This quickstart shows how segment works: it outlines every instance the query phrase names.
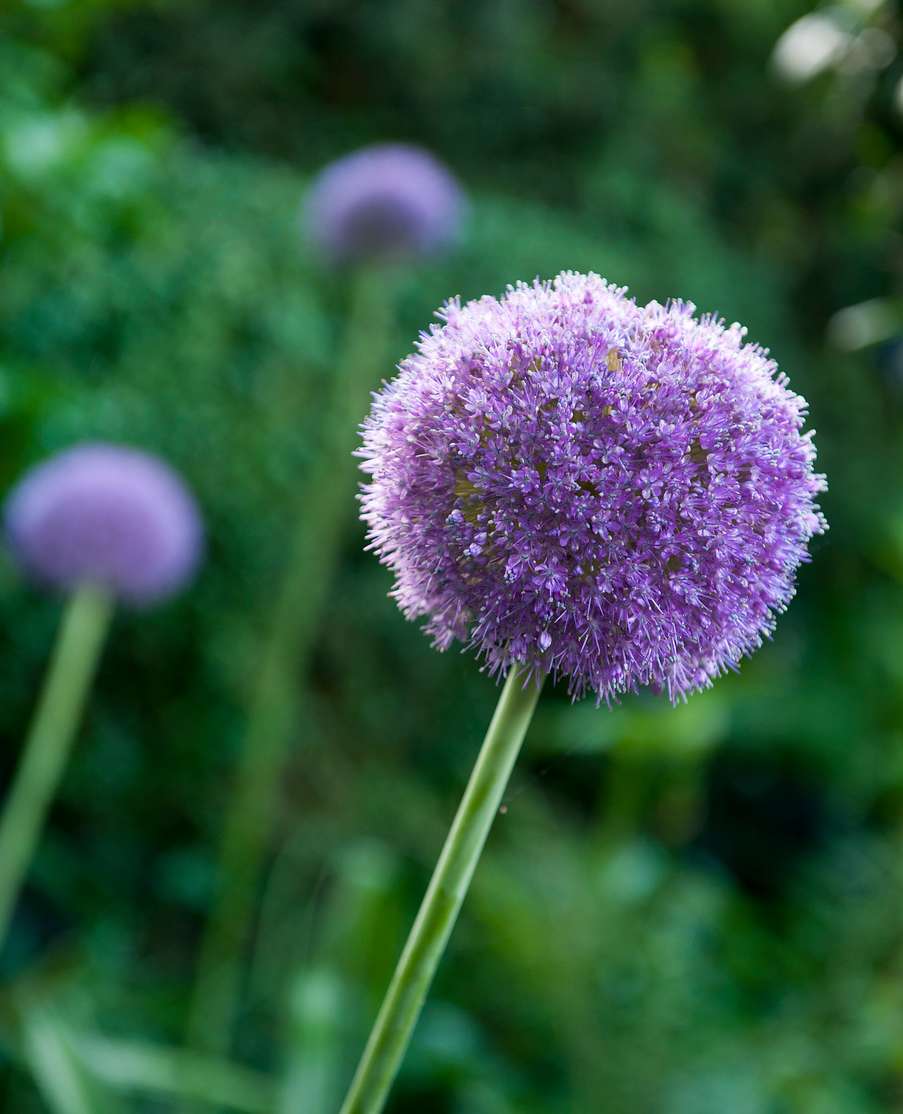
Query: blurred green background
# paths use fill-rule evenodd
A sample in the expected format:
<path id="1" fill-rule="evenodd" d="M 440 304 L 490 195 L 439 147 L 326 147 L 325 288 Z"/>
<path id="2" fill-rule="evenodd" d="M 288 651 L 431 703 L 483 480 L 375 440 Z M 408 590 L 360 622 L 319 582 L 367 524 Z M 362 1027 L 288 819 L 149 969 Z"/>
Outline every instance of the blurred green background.
<path id="1" fill-rule="evenodd" d="M 174 1112 L 187 1079 L 202 1109 L 318 1114 L 336 1110 L 440 846 L 497 694 L 469 656 L 436 653 L 387 598 L 389 577 L 363 549 L 352 491 L 336 484 L 347 522 L 310 663 L 295 677 L 300 715 L 280 789 L 246 962 L 233 1064 L 178 1059 L 224 811 L 234 785 L 247 696 L 299 504 L 342 390 L 335 378 L 349 284 L 313 259 L 299 232 L 298 208 L 312 172 L 363 142 L 400 138 L 430 147 L 458 174 L 473 199 L 464 239 L 449 257 L 401 273 L 387 377 L 445 297 L 499 293 L 509 281 L 592 268 L 644 299 L 680 296 L 748 325 L 811 403 L 830 525 L 773 640 L 736 675 L 676 710 L 646 695 L 605 711 L 548 690 L 389 1108 L 395 1114 L 872 1114 L 903 1109 L 903 316 L 903 70 L 900 9 L 879 0 L 846 0 L 816 13 L 805 0 L 259 0 L 4 0 L 0 21 L 0 483 L 4 492 L 28 464 L 82 437 L 121 439 L 162 453 L 189 477 L 209 526 L 209 559 L 193 590 L 159 611 L 118 617 L 74 757 L 32 868 L 0 970 L 0 1097 L 9 1112 Z M 0 563 L 0 777 L 11 776 L 59 617 L 59 604 L 25 587 L 9 563 Z"/>

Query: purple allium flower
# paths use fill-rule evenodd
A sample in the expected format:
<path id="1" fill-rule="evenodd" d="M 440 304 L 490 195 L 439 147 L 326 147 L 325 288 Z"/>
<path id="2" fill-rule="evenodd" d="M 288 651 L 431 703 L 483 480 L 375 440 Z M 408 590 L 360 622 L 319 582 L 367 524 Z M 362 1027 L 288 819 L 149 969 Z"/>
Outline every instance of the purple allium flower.
<path id="1" fill-rule="evenodd" d="M 105 587 L 120 599 L 133 605 L 149 604 L 177 592 L 196 569 L 202 546 L 202 528 L 195 502 L 177 475 L 163 461 L 142 452 L 114 445 L 91 443 L 69 449 L 32 469 L 11 492 L 5 507 L 6 531 L 12 550 L 22 567 L 37 579 L 68 591 L 87 581 Z"/>
<path id="2" fill-rule="evenodd" d="M 366 147 L 340 159 L 326 167 L 315 180 L 305 203 L 305 221 L 310 237 L 324 256 L 335 263 L 353 263 L 429 255 L 445 247 L 456 236 L 464 207 L 462 191 L 449 171 L 426 151 L 407 145 L 389 144 Z"/>
<path id="3" fill-rule="evenodd" d="M 522 662 L 535 674 L 566 675 L 574 697 L 592 688 L 601 701 L 648 684 L 675 699 L 703 686 L 759 646 L 794 593 L 794 576 L 810 538 L 827 528 L 815 498 L 827 485 L 815 471 L 812 435 L 802 431 L 806 406 L 762 348 L 744 342 L 745 330 L 707 316 L 696 320 L 693 305 L 651 303 L 643 309 L 596 275 L 563 273 L 550 283 L 520 284 L 501 298 L 449 303 L 395 378 L 378 393 L 363 432 L 363 513 L 372 547 L 395 574 L 394 594 L 408 618 L 428 616 L 427 630 L 443 650 L 457 638 L 477 648 L 494 675 Z"/>

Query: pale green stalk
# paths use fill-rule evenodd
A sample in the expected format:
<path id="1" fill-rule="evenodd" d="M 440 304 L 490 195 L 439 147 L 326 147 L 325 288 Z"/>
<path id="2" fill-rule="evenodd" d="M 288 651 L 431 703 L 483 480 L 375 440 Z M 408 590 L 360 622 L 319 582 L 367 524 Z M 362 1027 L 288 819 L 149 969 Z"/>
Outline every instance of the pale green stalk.
<path id="1" fill-rule="evenodd" d="M 107 594 L 92 586 L 83 586 L 73 594 L 67 605 L 39 701 L 17 770 L 0 818 L 0 944 L 5 938 L 15 902 L 36 848 L 47 812 L 63 771 L 81 716 L 82 708 L 94 674 L 113 610 L 113 602 Z"/>
<path id="2" fill-rule="evenodd" d="M 296 723 L 296 679 L 303 676 L 352 502 L 356 468 L 353 453 L 356 427 L 366 412 L 369 392 L 377 386 L 386 351 L 391 301 L 391 276 L 379 270 L 366 270 L 355 276 L 343 358 L 334 373 L 335 405 L 323 415 L 327 425 L 325 445 L 310 473 L 302 481 L 294 535 L 289 545 L 285 570 L 260 660 L 233 794 L 225 821 L 219 859 L 217 896 L 201 945 L 197 977 L 189 1014 L 188 1037 L 191 1047 L 221 1056 L 229 1052 L 236 1008 L 241 994 L 242 961 L 256 902 L 257 888 L 272 826 L 279 780 Z"/>
<path id="3" fill-rule="evenodd" d="M 526 680 L 517 668 L 510 671 L 479 755 L 418 914 L 390 984 L 340 1114 L 380 1114 L 399 1067 L 462 904 L 537 703 L 541 686 Z"/>

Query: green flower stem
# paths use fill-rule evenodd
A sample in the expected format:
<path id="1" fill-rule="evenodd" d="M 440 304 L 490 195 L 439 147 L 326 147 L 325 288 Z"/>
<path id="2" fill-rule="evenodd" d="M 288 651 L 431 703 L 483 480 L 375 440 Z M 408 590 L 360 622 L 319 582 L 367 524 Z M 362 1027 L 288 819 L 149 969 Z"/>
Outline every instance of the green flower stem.
<path id="1" fill-rule="evenodd" d="M 348 1094 L 340 1114 L 378 1114 L 382 1110 L 456 920 L 537 703 L 541 686 L 524 680 L 523 672 L 515 667 L 508 676 L 467 787 L 414 924 L 390 984 Z"/>
<path id="2" fill-rule="evenodd" d="M 68 602 L 40 698 L 25 745 L 23 755 L 8 795 L 0 822 L 0 944 L 5 939 L 16 898 L 32 859 L 49 806 L 58 784 L 80 720 L 82 710 L 96 667 L 113 612 L 113 601 L 107 594 L 92 586 L 83 586 L 74 593 Z"/>
<path id="3" fill-rule="evenodd" d="M 598 810 L 601 820 L 598 831 L 598 846 L 608 851 L 612 851 L 630 841 L 638 832 L 647 787 L 648 756 L 638 749 L 631 738 L 620 738 L 610 750 L 608 768 L 602 802 Z"/>
<path id="4" fill-rule="evenodd" d="M 197 977 L 189 1013 L 188 1036 L 190 1047 L 217 1055 L 228 1054 L 241 985 L 242 959 L 253 916 L 260 874 L 272 826 L 278 784 L 296 721 L 296 679 L 303 676 L 352 502 L 356 469 L 352 454 L 355 428 L 366 412 L 369 392 L 377 386 L 390 328 L 391 276 L 379 270 L 363 270 L 355 277 L 343 359 L 334 376 L 338 399 L 317 462 L 305 481 L 283 579 L 264 645 L 252 697 L 235 789 L 224 824 L 218 871 L 218 893 L 201 945 Z"/>

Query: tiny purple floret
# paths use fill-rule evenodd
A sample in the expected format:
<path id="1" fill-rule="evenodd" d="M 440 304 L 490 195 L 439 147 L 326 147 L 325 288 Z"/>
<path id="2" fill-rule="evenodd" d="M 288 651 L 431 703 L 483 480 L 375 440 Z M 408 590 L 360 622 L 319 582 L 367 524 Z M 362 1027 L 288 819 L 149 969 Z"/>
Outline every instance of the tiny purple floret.
<path id="1" fill-rule="evenodd" d="M 565 677 L 574 698 L 592 689 L 605 702 L 644 686 L 666 691 L 673 701 L 705 686 L 761 644 L 794 594 L 796 572 L 811 538 L 827 528 L 815 498 L 827 485 L 815 470 L 812 434 L 803 431 L 806 406 L 762 348 L 745 342 L 745 330 L 707 315 L 696 319 L 691 303 L 639 305 L 595 274 L 562 273 L 554 281 L 511 287 L 503 298 L 448 303 L 395 378 L 377 394 L 363 433 L 363 511 L 371 546 L 395 575 L 394 595 L 408 618 L 427 617 L 426 629 L 443 650 L 456 639 L 476 648 L 494 676 L 523 663 L 534 676 Z"/>
<path id="2" fill-rule="evenodd" d="M 104 588 L 124 602 L 137 607 L 157 602 L 181 589 L 197 568 L 202 548 L 202 528 L 196 504 L 179 477 L 163 461 L 140 451 L 111 444 L 91 443 L 73 447 L 36 466 L 21 480 L 8 497 L 5 509 L 6 532 L 12 551 L 23 570 L 37 580 L 68 592 L 87 582 Z"/>
<path id="3" fill-rule="evenodd" d="M 427 151 L 398 143 L 365 147 L 330 164 L 316 178 L 306 199 L 304 217 L 307 233 L 321 254 L 332 263 L 351 264 L 420 257 L 433 254 L 445 248 L 457 235 L 464 208 L 463 194 L 451 173 Z"/>

